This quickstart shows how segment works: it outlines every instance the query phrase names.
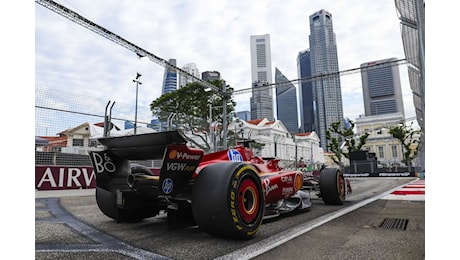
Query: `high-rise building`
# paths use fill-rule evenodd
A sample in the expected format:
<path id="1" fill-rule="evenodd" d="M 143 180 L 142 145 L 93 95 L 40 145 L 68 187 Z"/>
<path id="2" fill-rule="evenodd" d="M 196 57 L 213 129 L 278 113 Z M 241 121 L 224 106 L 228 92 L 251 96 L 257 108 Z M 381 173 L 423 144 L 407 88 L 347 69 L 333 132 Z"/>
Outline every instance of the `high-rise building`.
<path id="1" fill-rule="evenodd" d="M 220 80 L 220 73 L 217 71 L 206 71 L 201 74 L 201 78 L 203 81 L 216 80 Z"/>
<path id="2" fill-rule="evenodd" d="M 193 76 L 199 79 L 201 79 L 201 74 L 198 69 L 196 64 L 194 63 L 187 63 L 189 64 L 185 64 L 181 69 L 187 72 Z M 182 87 L 186 85 L 187 84 L 192 83 L 196 81 L 193 77 L 189 76 L 190 75 L 181 74 L 179 78 L 179 87 Z"/>
<path id="3" fill-rule="evenodd" d="M 250 99 L 251 119 L 267 118 L 269 121 L 274 120 L 273 107 L 273 89 L 265 86 L 272 83 L 271 53 L 270 42 L 270 37 L 269 33 L 264 35 L 254 35 L 250 36 L 251 66 L 252 90 L 252 96 Z"/>
<path id="4" fill-rule="evenodd" d="M 300 132 L 310 132 L 315 131 L 314 113 L 313 100 L 313 92 L 312 83 L 310 80 L 300 81 L 299 94 L 299 100 L 300 122 Z M 307 78 L 311 77 L 310 51 L 308 49 L 303 51 L 299 52 L 297 59 L 298 79 Z"/>
<path id="5" fill-rule="evenodd" d="M 164 73 L 162 90 L 162 94 L 164 94 L 172 92 L 177 90 L 177 74 L 178 74 L 176 70 L 168 67 L 166 67 Z M 160 122 L 160 130 L 163 131 L 169 130 L 168 127 L 168 122 Z M 169 59 L 168 62 L 172 65 L 176 66 L 176 59 Z"/>
<path id="6" fill-rule="evenodd" d="M 276 95 L 276 101 L 277 119 L 280 120 L 290 133 L 299 133 L 298 119 L 297 102 L 297 92 L 296 88 L 293 83 L 288 80 L 282 73 L 279 69 L 275 67 L 275 73 Z"/>
<path id="7" fill-rule="evenodd" d="M 251 120 L 251 118 L 250 111 L 241 111 L 237 112 L 237 114 L 238 118 L 242 120 L 247 121 Z"/>
<path id="8" fill-rule="evenodd" d="M 401 86 L 400 77 L 399 66 L 395 66 L 392 62 L 397 61 L 397 58 L 391 58 L 376 61 L 368 62 L 361 64 L 361 73 L 365 114 L 365 116 L 378 115 L 400 112 L 404 115 L 404 109 Z"/>
<path id="9" fill-rule="evenodd" d="M 339 72 L 336 38 L 333 29 L 332 15 L 323 9 L 316 12 L 309 17 L 310 27 L 310 34 L 309 36 L 311 71 L 312 76 L 319 76 L 323 74 L 334 73 Z M 323 77 L 312 82 L 313 86 L 313 90 L 315 117 L 315 121 L 316 131 L 320 139 L 320 144 L 323 149 L 328 150 L 327 146 L 326 131 L 333 122 L 339 122 L 343 127 L 343 109 L 341 89 L 340 76 L 335 76 Z M 334 135 L 331 137 L 339 137 Z"/>
<path id="10" fill-rule="evenodd" d="M 153 129 L 158 132 L 162 131 L 161 130 L 161 122 L 157 119 L 152 119 L 150 124 L 146 126 Z"/>
<path id="11" fill-rule="evenodd" d="M 162 90 L 162 94 L 168 93 L 177 90 L 177 71 L 174 69 L 167 67 L 166 66 L 164 73 Z M 176 66 L 176 59 L 169 59 L 168 62 L 172 65 Z"/>

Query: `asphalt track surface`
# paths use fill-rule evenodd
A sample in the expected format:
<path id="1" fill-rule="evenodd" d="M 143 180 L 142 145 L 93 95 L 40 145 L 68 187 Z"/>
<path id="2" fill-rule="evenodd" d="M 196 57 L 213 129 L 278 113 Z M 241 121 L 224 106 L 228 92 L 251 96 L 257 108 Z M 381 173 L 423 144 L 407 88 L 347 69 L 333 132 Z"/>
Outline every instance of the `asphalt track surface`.
<path id="1" fill-rule="evenodd" d="M 360 178 L 352 180 L 353 193 L 343 206 L 327 206 L 318 199 L 313 199 L 313 207 L 306 212 L 291 215 L 273 220 L 264 221 L 256 237 L 248 241 L 240 241 L 226 240 L 209 236 L 197 227 L 191 227 L 171 229 L 166 223 L 166 216 L 162 215 L 137 223 L 116 223 L 103 215 L 97 207 L 94 197 L 94 190 L 54 191 L 46 191 L 36 192 L 35 207 L 35 259 L 202 259 L 425 259 L 425 203 L 421 180 L 410 178 Z M 405 193 L 400 191 L 407 188 L 409 183 L 411 192 Z"/>

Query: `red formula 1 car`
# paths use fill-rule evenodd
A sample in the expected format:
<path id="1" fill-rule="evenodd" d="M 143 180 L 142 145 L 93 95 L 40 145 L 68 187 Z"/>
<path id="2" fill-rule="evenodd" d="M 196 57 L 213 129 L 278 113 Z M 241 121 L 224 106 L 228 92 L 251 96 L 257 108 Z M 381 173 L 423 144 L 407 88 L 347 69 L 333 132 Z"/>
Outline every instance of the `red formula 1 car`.
<path id="1" fill-rule="evenodd" d="M 350 183 L 338 168 L 325 168 L 317 172 L 305 172 L 294 170 L 284 170 L 278 165 L 279 159 L 267 160 L 254 156 L 247 143 L 222 151 L 206 154 L 201 150 L 188 147 L 185 139 L 180 131 L 173 131 L 117 137 L 106 137 L 98 140 L 106 147 L 101 151 L 90 152 L 90 156 L 96 176 L 96 201 L 101 211 L 107 216 L 119 222 L 133 222 L 158 215 L 161 211 L 168 214 L 168 222 L 196 224 L 206 232 L 215 236 L 236 239 L 248 239 L 255 235 L 264 219 L 296 210 L 303 210 L 311 207 L 310 193 L 314 191 L 327 204 L 343 204 L 347 194 L 351 193 Z M 159 173 L 131 161 L 163 159 L 162 166 Z"/>

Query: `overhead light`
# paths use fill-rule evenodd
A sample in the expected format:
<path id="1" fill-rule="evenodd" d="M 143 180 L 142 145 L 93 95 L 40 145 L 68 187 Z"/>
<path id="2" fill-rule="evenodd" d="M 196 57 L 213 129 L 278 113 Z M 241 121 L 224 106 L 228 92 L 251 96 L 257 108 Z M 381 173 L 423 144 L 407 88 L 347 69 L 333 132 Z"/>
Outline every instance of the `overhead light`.
<path id="1" fill-rule="evenodd" d="M 138 53 L 136 53 L 138 57 L 139 60 L 141 61 L 145 61 L 149 60 L 149 57 L 146 56 Z"/>

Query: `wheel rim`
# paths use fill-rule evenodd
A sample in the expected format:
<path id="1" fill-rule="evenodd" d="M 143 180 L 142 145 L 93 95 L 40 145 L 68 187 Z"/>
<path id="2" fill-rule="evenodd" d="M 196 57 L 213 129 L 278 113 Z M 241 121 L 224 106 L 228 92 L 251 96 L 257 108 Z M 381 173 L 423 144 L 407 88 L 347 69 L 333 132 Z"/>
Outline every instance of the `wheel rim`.
<path id="1" fill-rule="evenodd" d="M 259 201 L 258 196 L 257 187 L 255 183 L 252 179 L 246 179 L 242 181 L 238 191 L 238 207 L 240 215 L 243 221 L 247 224 L 249 224 L 253 222 L 257 219 L 258 213 Z"/>
<path id="2" fill-rule="evenodd" d="M 338 184 L 339 188 L 338 186 L 339 196 L 342 198 L 346 197 L 345 196 L 345 184 L 344 177 L 342 175 L 338 175 Z"/>

